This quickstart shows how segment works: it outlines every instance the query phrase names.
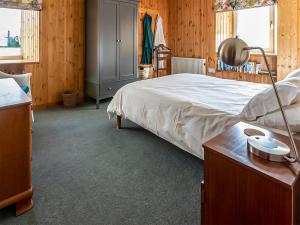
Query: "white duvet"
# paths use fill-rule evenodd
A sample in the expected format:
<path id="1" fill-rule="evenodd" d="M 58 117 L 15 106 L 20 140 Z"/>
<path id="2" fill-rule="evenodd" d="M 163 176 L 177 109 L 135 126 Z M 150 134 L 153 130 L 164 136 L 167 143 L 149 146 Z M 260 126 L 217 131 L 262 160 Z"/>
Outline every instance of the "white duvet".
<path id="1" fill-rule="evenodd" d="M 219 134 L 228 127 L 233 125 L 241 120 L 241 113 L 245 106 L 253 96 L 269 86 L 269 85 L 222 79 L 202 75 L 190 74 L 179 74 L 160 78 L 140 81 L 127 85 L 118 91 L 114 97 L 107 110 L 110 118 L 117 115 L 130 120 L 184 150 L 202 159 L 204 158 L 202 144 Z"/>

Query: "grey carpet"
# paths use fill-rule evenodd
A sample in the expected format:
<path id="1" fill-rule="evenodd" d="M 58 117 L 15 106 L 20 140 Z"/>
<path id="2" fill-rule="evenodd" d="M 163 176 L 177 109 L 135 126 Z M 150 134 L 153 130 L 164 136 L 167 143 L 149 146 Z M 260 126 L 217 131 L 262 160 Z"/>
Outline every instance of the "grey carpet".
<path id="1" fill-rule="evenodd" d="M 0 210 L 0 225 L 47 224 L 63 224 L 143 225 L 200 225 L 200 205 L 199 188 L 203 173 L 203 165 L 202 161 L 183 151 L 128 121 L 123 122 L 125 129 L 119 130 L 114 129 L 114 121 L 109 121 L 106 114 L 107 103 L 103 103 L 100 110 L 96 111 L 94 105 L 86 104 L 73 110 L 67 110 L 61 107 L 35 112 L 36 123 L 34 124 L 33 143 L 33 165 L 34 207 L 31 211 L 19 217 L 14 217 L 14 206 Z"/>

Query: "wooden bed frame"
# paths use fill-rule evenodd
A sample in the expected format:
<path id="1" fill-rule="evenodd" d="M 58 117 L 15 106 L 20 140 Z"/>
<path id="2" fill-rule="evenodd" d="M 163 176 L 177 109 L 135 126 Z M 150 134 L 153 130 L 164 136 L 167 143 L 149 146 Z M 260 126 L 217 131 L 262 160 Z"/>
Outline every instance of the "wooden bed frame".
<path id="1" fill-rule="evenodd" d="M 121 116 L 117 116 L 116 121 L 116 129 L 121 129 L 121 123 L 122 117 Z"/>

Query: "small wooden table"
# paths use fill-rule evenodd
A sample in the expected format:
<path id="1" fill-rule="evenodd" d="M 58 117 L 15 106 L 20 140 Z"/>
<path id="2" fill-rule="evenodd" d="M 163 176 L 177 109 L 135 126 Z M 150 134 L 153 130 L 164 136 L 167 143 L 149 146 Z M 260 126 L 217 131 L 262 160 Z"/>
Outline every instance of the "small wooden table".
<path id="1" fill-rule="evenodd" d="M 33 207 L 32 198 L 31 169 L 32 143 L 31 130 L 32 126 L 31 107 L 31 101 L 13 79 L 0 79 L 0 159 L 0 209 L 16 203 L 16 215 L 20 215 Z"/>
<path id="2" fill-rule="evenodd" d="M 247 137 L 244 133 L 245 128 L 255 128 L 262 131 L 268 136 L 274 137 L 290 145 L 287 137 L 259 128 L 243 123 L 239 123 L 224 132 L 220 135 L 204 144 L 205 159 L 204 164 L 204 181 L 202 187 L 202 225 L 228 224 L 233 225 L 257 225 L 261 224 L 265 225 L 269 224 L 276 225 L 293 225 L 300 224 L 300 167 L 299 163 L 290 164 L 288 163 L 278 163 L 270 162 L 252 155 L 247 150 Z M 296 141 L 298 149 L 300 149 L 300 142 Z"/>

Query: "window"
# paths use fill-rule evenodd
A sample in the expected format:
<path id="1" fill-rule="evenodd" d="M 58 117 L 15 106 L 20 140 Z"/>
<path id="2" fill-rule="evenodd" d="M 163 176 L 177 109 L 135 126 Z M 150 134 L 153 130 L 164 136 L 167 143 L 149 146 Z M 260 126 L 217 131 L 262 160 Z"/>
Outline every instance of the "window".
<path id="1" fill-rule="evenodd" d="M 277 14 L 276 9 L 275 11 L 276 6 L 270 6 L 266 7 L 256 8 L 237 11 L 235 12 L 235 16 L 234 23 L 235 21 L 234 31 L 234 35 L 237 36 L 246 41 L 249 46 L 258 46 L 264 48 L 266 52 L 272 53 L 276 53 L 276 32 L 275 32 L 277 25 L 277 20 L 276 22 Z"/>
<path id="2" fill-rule="evenodd" d="M 0 9 L 0 59 L 6 58 L 17 59 L 15 58 L 20 59 L 21 57 L 21 45 L 20 41 L 21 31 L 21 10 L 11 9 Z"/>
<path id="3" fill-rule="evenodd" d="M 217 46 L 224 40 L 229 37 L 233 37 L 238 36 L 246 42 L 250 46 L 256 46 L 263 47 L 267 53 L 276 53 L 277 41 L 277 5 L 274 6 L 270 6 L 240 10 L 234 12 L 230 12 L 218 13 L 219 14 L 225 14 L 223 15 L 217 15 L 217 26 L 221 27 L 221 30 L 217 28 Z M 226 26 L 220 26 L 220 24 L 230 24 L 227 26 L 231 28 L 226 28 Z M 221 37 L 223 34 L 224 38 Z"/>
<path id="4" fill-rule="evenodd" d="M 0 60 L 21 60 L 37 62 L 39 59 L 39 12 L 35 11 L 31 11 L 16 9 L 12 9 L 0 8 Z"/>

